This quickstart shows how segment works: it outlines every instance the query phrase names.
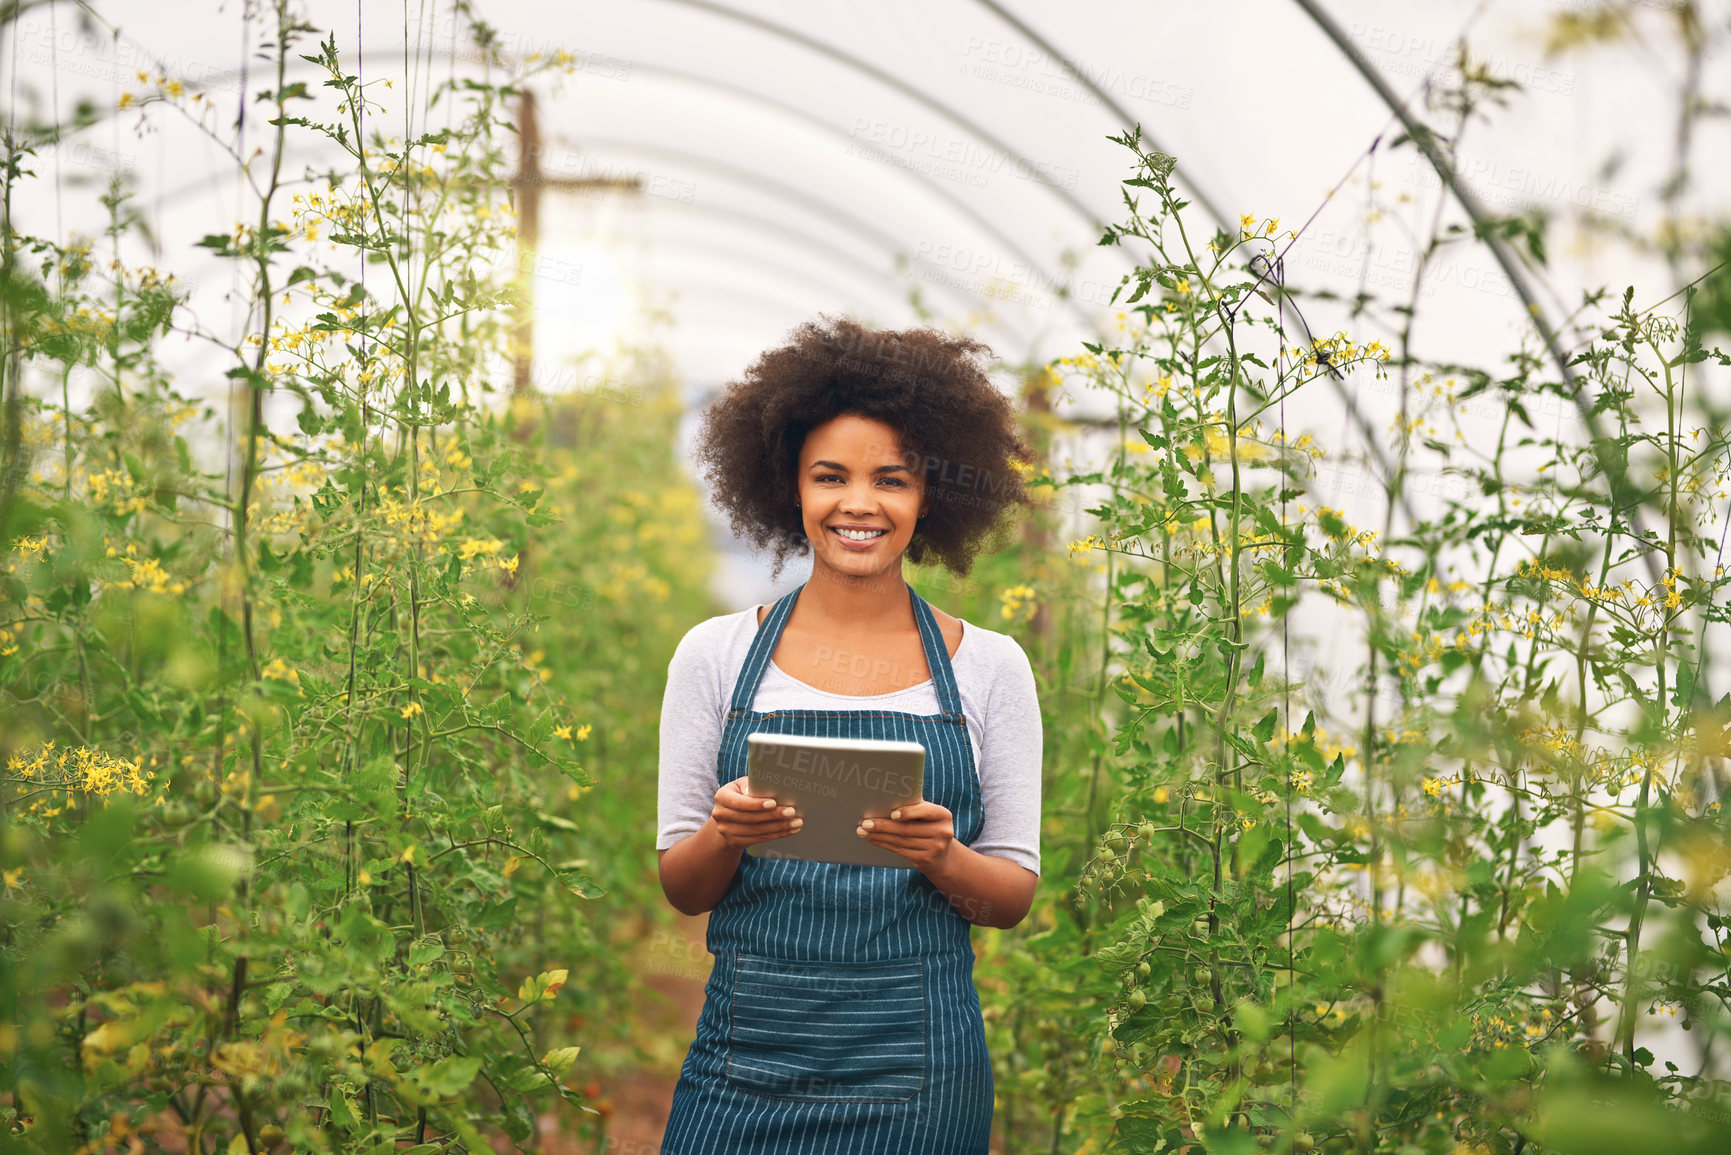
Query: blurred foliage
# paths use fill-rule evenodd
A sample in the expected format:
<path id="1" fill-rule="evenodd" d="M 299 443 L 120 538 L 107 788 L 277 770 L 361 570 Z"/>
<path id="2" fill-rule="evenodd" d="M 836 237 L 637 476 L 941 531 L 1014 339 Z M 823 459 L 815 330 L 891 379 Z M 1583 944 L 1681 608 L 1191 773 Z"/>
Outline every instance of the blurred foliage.
<path id="1" fill-rule="evenodd" d="M 1024 639 L 1039 670 L 1048 739 L 1042 894 L 1027 924 L 986 944 L 982 980 L 1008 1151 L 1712 1152 L 1731 1144 L 1722 1055 L 1731 1038 L 1725 796 L 1731 695 L 1709 693 L 1709 640 L 1730 625 L 1719 535 L 1731 486 L 1730 411 L 1708 381 L 1725 356 L 1688 341 L 1679 316 L 1594 294 L 1573 320 L 1597 335 L 1570 355 L 1570 381 L 1544 356 L 1519 350 L 1499 372 L 1415 357 L 1408 325 L 1394 349 L 1344 334 L 1296 340 L 1282 314 L 1278 224 L 1245 215 L 1237 232 L 1192 239 L 1169 159 L 1130 133 L 1124 219 L 1101 238 L 1148 254 L 1125 280 L 1120 331 L 1053 365 L 1065 388 L 1105 394 L 1118 415 L 1102 466 L 1064 472 L 1051 484 L 1093 496 L 1097 531 L 1071 544 L 1074 557 L 1103 559 L 1099 583 L 1038 588 L 1066 624 Z M 1327 380 L 1398 396 L 1386 461 L 1348 459 L 1287 428 Z M 1417 263 L 1412 317 L 1426 267 L 1459 233 L 1441 230 Z M 1382 525 L 1363 529 L 1335 501 L 1377 510 Z M 1407 522 L 1395 516 L 1413 491 L 1428 499 Z"/>
<path id="2" fill-rule="evenodd" d="M 119 182 L 104 197 L 110 226 L 102 238 L 11 236 L 4 273 L 6 484 L 0 496 L 0 871 L 0 1045 L 5 1149 L 61 1153 L 125 1147 L 193 1151 L 482 1149 L 497 1135 L 529 1148 L 547 1111 L 593 1134 L 597 1119 L 580 1094 L 586 1041 L 629 1046 L 618 1025 L 636 989 L 625 952 L 660 895 L 636 818 L 653 811 L 655 720 L 667 660 L 687 622 L 708 612 L 699 496 L 673 461 L 678 405 L 664 366 L 645 354 L 603 368 L 631 388 L 503 399 L 489 383 L 507 363 L 518 275 L 506 164 L 512 85 L 571 63 L 554 57 L 494 82 L 450 81 L 431 97 L 451 119 L 407 141 L 383 134 L 362 83 L 280 3 L 261 12 L 274 69 L 260 154 L 246 158 L 205 97 L 161 76 L 121 101 L 148 116 L 185 116 L 250 174 L 257 215 L 201 242 L 234 267 L 246 301 L 244 330 L 229 337 L 196 312 L 177 278 L 117 260 L 139 227 Z M 227 411 L 180 391 L 158 357 L 171 336 L 216 348 L 230 385 Z M 321 145 L 342 163 L 289 179 L 285 156 Z M 31 141 L 11 141 L 7 186 L 30 175 Z"/>

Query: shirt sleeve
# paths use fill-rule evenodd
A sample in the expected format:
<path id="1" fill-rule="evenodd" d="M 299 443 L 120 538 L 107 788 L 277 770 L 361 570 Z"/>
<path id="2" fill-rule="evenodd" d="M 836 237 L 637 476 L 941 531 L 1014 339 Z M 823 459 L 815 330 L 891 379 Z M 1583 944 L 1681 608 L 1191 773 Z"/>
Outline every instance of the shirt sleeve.
<path id="1" fill-rule="evenodd" d="M 724 722 L 719 675 L 721 636 L 709 623 L 702 623 L 687 632 L 670 660 L 659 725 L 657 850 L 665 850 L 702 827 L 712 812 L 717 785 L 716 764 Z"/>
<path id="2" fill-rule="evenodd" d="M 971 848 L 977 852 L 1007 859 L 1039 875 L 1043 736 L 1037 689 L 1031 665 L 1016 640 L 1004 635 L 1005 643 L 987 699 L 987 717 L 983 719 L 979 772 L 985 818 L 980 835 Z"/>

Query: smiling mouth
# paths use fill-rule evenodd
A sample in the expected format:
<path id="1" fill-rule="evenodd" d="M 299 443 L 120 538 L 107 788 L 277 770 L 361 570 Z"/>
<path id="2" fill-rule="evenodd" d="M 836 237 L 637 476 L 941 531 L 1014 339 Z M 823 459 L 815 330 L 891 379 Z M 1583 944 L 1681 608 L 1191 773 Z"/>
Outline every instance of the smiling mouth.
<path id="1" fill-rule="evenodd" d="M 860 543 L 872 541 L 887 534 L 888 530 L 882 529 L 867 531 L 846 530 L 834 527 L 830 530 L 846 541 Z"/>

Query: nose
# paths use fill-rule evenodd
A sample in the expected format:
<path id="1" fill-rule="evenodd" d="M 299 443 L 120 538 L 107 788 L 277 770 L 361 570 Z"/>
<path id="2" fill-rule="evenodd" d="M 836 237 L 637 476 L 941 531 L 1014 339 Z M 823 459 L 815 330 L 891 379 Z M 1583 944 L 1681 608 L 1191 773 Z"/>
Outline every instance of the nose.
<path id="1" fill-rule="evenodd" d="M 856 481 L 849 485 L 841 503 L 845 512 L 852 514 L 862 514 L 875 512 L 878 507 L 877 496 L 870 479 L 866 478 Z"/>

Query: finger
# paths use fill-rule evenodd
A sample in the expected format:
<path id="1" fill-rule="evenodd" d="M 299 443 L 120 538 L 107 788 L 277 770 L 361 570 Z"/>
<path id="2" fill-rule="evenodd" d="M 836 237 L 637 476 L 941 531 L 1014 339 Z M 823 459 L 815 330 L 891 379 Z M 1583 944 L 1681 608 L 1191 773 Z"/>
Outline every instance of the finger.
<path id="1" fill-rule="evenodd" d="M 941 833 L 954 833 L 937 818 L 925 821 L 905 819 L 899 821 L 880 818 L 863 819 L 859 826 L 869 832 L 882 832 L 903 837 L 931 837 Z"/>
<path id="2" fill-rule="evenodd" d="M 928 821 L 941 817 L 952 817 L 951 812 L 936 803 L 924 800 L 905 804 L 891 811 L 889 816 L 891 820 Z"/>
<path id="3" fill-rule="evenodd" d="M 856 829 L 856 834 L 865 840 L 888 849 L 899 850 L 917 848 L 923 846 L 936 846 L 939 840 L 933 838 L 898 835 L 880 831 L 868 831 L 861 827 Z"/>
<path id="4" fill-rule="evenodd" d="M 720 824 L 756 831 L 778 825 L 786 824 L 790 820 L 797 820 L 801 817 L 789 806 L 776 811 L 749 811 L 720 809 L 713 814 L 715 820 Z"/>
<path id="5" fill-rule="evenodd" d="M 766 796 L 753 794 L 750 789 L 748 779 L 742 777 L 723 784 L 718 794 L 724 794 L 754 803 L 762 801 Z"/>
<path id="6" fill-rule="evenodd" d="M 915 863 L 926 858 L 935 856 L 934 848 L 920 846 L 916 844 L 907 844 L 867 839 L 870 844 L 881 850 L 898 855 L 911 863 Z"/>
<path id="7" fill-rule="evenodd" d="M 788 809 L 772 798 L 749 796 L 723 791 L 717 794 L 716 801 L 721 805 L 744 814 L 755 814 L 772 813 L 780 809 Z"/>
<path id="8" fill-rule="evenodd" d="M 768 829 L 747 828 L 737 832 L 736 837 L 742 843 L 747 845 L 784 838 L 799 832 L 803 825 L 803 820 L 795 819 L 782 826 Z"/>

